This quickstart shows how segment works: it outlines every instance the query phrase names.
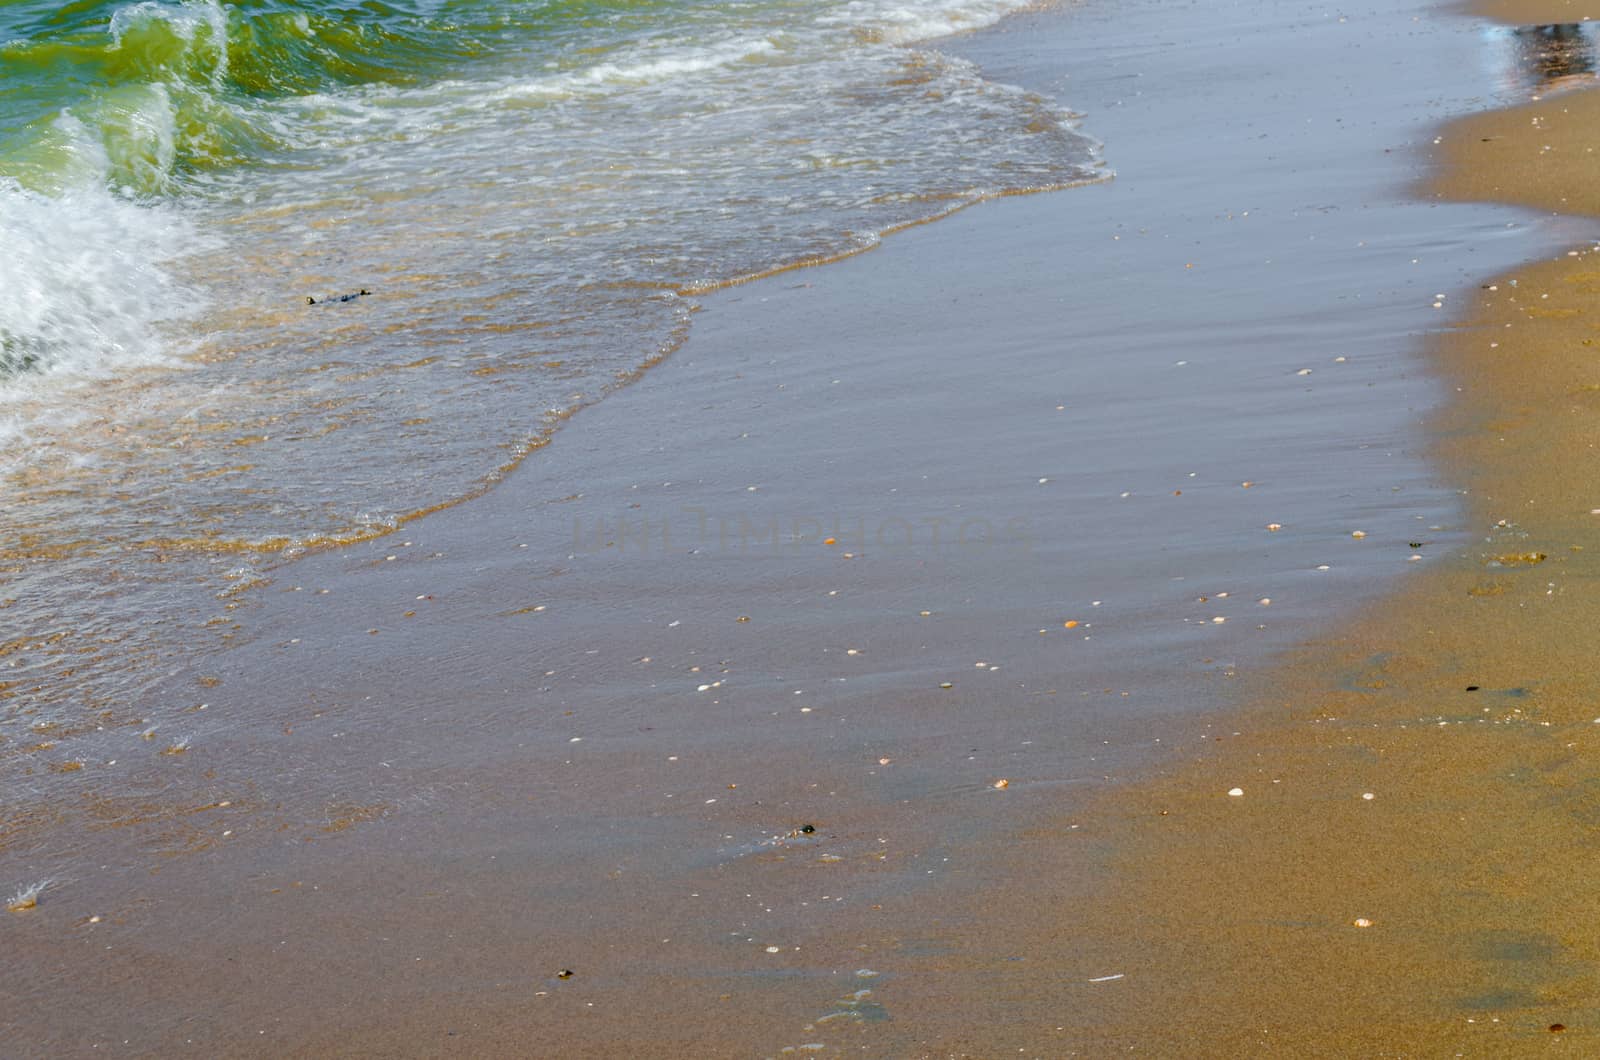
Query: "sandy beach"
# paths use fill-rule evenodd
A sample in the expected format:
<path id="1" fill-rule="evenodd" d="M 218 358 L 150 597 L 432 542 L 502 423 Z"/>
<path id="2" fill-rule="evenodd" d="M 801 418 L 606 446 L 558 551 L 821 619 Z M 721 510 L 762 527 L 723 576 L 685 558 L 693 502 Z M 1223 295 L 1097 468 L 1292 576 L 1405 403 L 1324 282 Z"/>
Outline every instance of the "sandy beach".
<path id="1" fill-rule="evenodd" d="M 1295 1055 L 1543 1055 L 1553 1048 L 1583 1052 L 1595 1029 L 1587 887 L 1593 794 L 1587 759 L 1596 739 L 1586 617 L 1596 509 L 1585 468 L 1593 458 L 1594 226 L 1568 225 L 1575 246 L 1558 259 L 1487 278 L 1452 332 L 1430 342 L 1430 360 L 1453 394 L 1428 425 L 1436 461 L 1462 490 L 1472 541 L 1392 596 L 1289 655 L 1284 666 L 1246 680 L 1253 709 L 1238 716 L 1231 739 L 1196 752 L 1158 783 L 1136 785 L 1102 803 L 1092 827 L 1117 835 L 1115 866 L 1093 900 L 1112 913 L 1070 946 L 1147 955 L 1138 987 L 1119 998 L 1090 1052 L 1119 1045 L 1207 1056 L 1283 1050 Z M 1577 73 L 1557 61 L 1530 103 L 1449 123 L 1441 133 L 1432 193 L 1442 201 L 1503 201 L 1567 216 L 1592 215 L 1593 91 L 1562 92 L 1592 79 L 1584 52 Z M 1514 23 L 1594 17 L 1592 5 L 1485 4 L 1485 12 Z"/>
<path id="2" fill-rule="evenodd" d="M 1116 178 L 1049 194 L 1002 198 L 897 234 L 869 253 L 706 295 L 673 356 L 572 418 L 497 488 L 377 539 L 276 564 L 231 614 L 233 642 L 151 673 L 150 700 L 189 706 L 181 744 L 73 771 L 73 799 L 43 798 L 55 759 L 39 751 L 36 790 L 8 794 L 0 883 L 52 882 L 0 924 L 17 975 L 0 984 L 0 1033 L 18 1055 L 135 1055 L 694 1056 L 1511 1055 L 1593 1034 L 1585 842 L 1597 810 L 1583 755 L 1600 736 L 1584 656 L 1597 498 L 1586 497 L 1599 267 L 1593 254 L 1595 93 L 1548 91 L 1551 74 L 1474 16 L 1419 3 L 1338 15 L 1311 4 L 1240 0 L 1204 10 L 1125 0 L 1032 11 L 941 47 L 997 79 L 1071 103 Z M 1508 24 L 1600 15 L 1556 0 L 1484 7 Z"/>

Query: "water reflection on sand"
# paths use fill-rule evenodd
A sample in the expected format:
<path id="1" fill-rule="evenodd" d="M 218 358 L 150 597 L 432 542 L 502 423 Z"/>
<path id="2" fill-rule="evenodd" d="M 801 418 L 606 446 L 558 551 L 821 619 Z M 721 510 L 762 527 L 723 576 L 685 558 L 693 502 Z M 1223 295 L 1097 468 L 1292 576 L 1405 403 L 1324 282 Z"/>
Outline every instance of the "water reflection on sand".
<path id="1" fill-rule="evenodd" d="M 1512 27 L 1494 26 L 1485 30 L 1495 46 L 1492 50 L 1496 81 L 1502 90 L 1514 96 L 1545 94 L 1587 86 L 1595 80 L 1597 65 L 1597 36 L 1600 32 L 1593 23 L 1560 23 Z"/>

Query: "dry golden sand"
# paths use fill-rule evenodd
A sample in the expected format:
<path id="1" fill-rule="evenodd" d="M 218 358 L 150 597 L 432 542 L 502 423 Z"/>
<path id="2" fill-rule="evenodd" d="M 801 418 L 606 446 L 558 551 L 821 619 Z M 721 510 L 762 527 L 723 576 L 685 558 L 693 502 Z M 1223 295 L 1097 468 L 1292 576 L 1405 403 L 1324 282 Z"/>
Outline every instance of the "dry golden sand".
<path id="1" fill-rule="evenodd" d="M 1064 1024 L 1060 1047 L 1098 1056 L 1132 1047 L 1153 1055 L 1230 1056 L 1268 1052 L 1293 1056 L 1600 1055 L 1600 512 L 1600 253 L 1581 253 L 1493 280 L 1430 353 L 1454 399 L 1433 423 L 1438 463 L 1462 490 L 1470 545 L 1418 572 L 1394 595 L 1257 680 L 1231 735 L 1194 744 L 1158 780 L 1121 791 L 1026 848 L 1011 873 L 1064 882 L 1056 896 L 1016 900 L 1010 910 L 1018 953 L 1051 976 L 1017 975 L 1028 1019 Z M 1437 193 L 1446 198 L 1494 200 L 1600 215 L 1600 92 L 1588 91 L 1457 122 L 1446 130 Z M 1600 3 L 1488 4 L 1491 13 L 1515 22 L 1600 15 Z M 1112 868 L 1096 885 L 1072 884 L 1075 867 L 1107 857 Z"/>
<path id="2" fill-rule="evenodd" d="M 1593 0 L 1480 0 L 1468 7 L 1474 13 L 1509 24 L 1549 24 L 1584 21 L 1600 18 L 1600 11 Z"/>
<path id="3" fill-rule="evenodd" d="M 1561 94 L 1452 125 L 1445 133 L 1441 156 L 1449 175 L 1442 189 L 1449 198 L 1471 201 L 1498 201 L 1562 213 L 1600 214 L 1600 97 L 1600 92 L 1582 91 Z"/>

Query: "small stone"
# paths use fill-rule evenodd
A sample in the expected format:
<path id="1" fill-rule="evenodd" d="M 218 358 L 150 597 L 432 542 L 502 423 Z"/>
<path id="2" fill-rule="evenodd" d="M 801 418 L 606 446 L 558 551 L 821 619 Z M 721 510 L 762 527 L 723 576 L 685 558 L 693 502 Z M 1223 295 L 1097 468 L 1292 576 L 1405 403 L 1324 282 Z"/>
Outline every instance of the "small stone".
<path id="1" fill-rule="evenodd" d="M 1243 788 L 1235 787 L 1230 789 L 1227 793 L 1230 797 L 1242 797 L 1244 794 Z"/>
<path id="2" fill-rule="evenodd" d="M 1353 920 L 1353 925 L 1359 928 L 1367 928 L 1372 926 L 1373 922 L 1371 919 L 1364 917 L 1360 917 Z"/>

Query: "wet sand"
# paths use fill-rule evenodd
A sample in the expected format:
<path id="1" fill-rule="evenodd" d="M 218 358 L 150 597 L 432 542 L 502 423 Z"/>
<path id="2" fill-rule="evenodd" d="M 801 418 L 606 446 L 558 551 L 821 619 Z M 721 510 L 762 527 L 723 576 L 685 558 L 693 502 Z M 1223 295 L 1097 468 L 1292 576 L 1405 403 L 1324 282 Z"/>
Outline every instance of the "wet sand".
<path id="1" fill-rule="evenodd" d="M 676 357 L 574 421 L 501 489 L 380 541 L 282 566 L 243 617 L 244 642 L 166 679 L 159 694 L 196 705 L 186 747 L 123 772 L 90 765 L 80 799 L 10 815 L 1 854 L 8 877 L 58 877 L 33 909 L 6 919 L 6 949 L 31 975 L 0 985 L 0 1024 L 26 1055 L 109 1047 L 165 1055 L 186 1044 L 232 1054 L 672 1056 L 821 1055 L 1096 1055 L 1116 1046 L 1221 1054 L 1259 1041 L 1258 1024 L 1333 1054 L 1477 1028 L 1415 1014 L 1445 955 L 1475 958 L 1445 994 L 1487 1003 L 1485 1029 L 1532 1034 L 1537 1022 L 1486 1024 L 1511 989 L 1555 994 L 1584 955 L 1542 921 L 1462 931 L 1454 868 L 1468 874 L 1479 910 L 1536 893 L 1509 821 L 1481 822 L 1499 845 L 1449 845 L 1443 822 L 1473 796 L 1511 797 L 1499 770 L 1470 784 L 1440 764 L 1438 741 L 1513 749 L 1522 788 L 1578 813 L 1582 790 L 1555 695 L 1580 692 L 1494 613 L 1566 606 L 1542 581 L 1572 582 L 1581 520 L 1525 538 L 1475 506 L 1501 490 L 1524 527 L 1526 484 L 1478 480 L 1477 422 L 1511 430 L 1495 387 L 1474 386 L 1440 415 L 1449 472 L 1473 490 L 1463 503 L 1422 458 L 1417 422 L 1444 390 L 1412 357 L 1486 271 L 1552 248 L 1565 232 L 1491 207 L 1417 205 L 1408 195 L 1435 123 L 1474 105 L 1475 30 L 1409 10 L 1341 21 L 1309 6 L 1237 3 L 1223 17 L 1131 2 L 1032 15 L 961 46 L 976 61 L 1057 91 L 1085 111 L 1120 176 L 1110 185 L 998 202 L 899 236 L 876 253 L 714 296 Z M 1379 613 L 1296 655 L 1285 676 L 1250 677 L 1273 653 L 1400 581 L 1403 593 Z M 1476 609 L 1459 640 L 1428 624 L 1438 598 Z M 1492 664 L 1469 654 L 1472 629 L 1532 654 Z M 1259 690 L 1255 713 L 1233 714 L 1243 682 Z M 1514 380 L 1530 403 L 1545 378 Z"/>
<path id="2" fill-rule="evenodd" d="M 1074 896 L 1094 913 L 1056 919 L 1071 939 L 1053 939 L 1034 952 L 1045 963 L 1092 951 L 1125 977 L 1096 996 L 1094 1028 L 1079 1039 L 1090 1054 L 1131 1047 L 1167 1055 L 1591 1055 L 1598 1035 L 1593 833 L 1600 811 L 1592 764 L 1600 745 L 1593 650 L 1596 537 L 1596 348 L 1600 346 L 1600 229 L 1588 221 L 1568 225 L 1577 246 L 1562 257 L 1486 279 L 1468 311 L 1430 346 L 1430 360 L 1452 393 L 1430 424 L 1435 459 L 1462 491 L 1472 541 L 1385 600 L 1290 655 L 1282 669 L 1247 680 L 1252 708 L 1238 715 L 1229 737 L 1183 756 L 1160 781 L 1132 786 L 1071 823 L 1100 838 L 1112 861 L 1105 885 Z M 1444 200 L 1504 201 L 1564 214 L 1600 215 L 1593 175 L 1599 96 L 1590 90 L 1453 122 L 1442 131 L 1434 193 Z M 1528 22 L 1552 16 L 1551 4 L 1487 4 L 1494 16 Z M 1594 4 L 1560 5 L 1567 18 L 1600 15 Z"/>

